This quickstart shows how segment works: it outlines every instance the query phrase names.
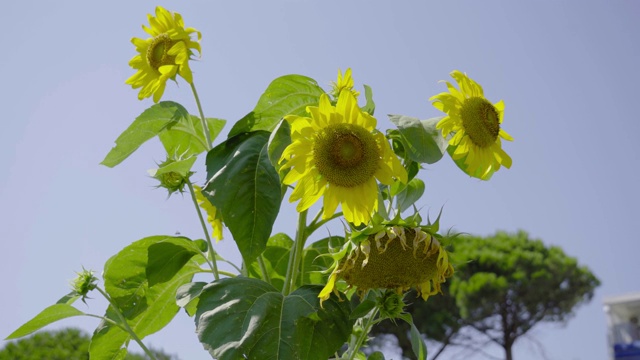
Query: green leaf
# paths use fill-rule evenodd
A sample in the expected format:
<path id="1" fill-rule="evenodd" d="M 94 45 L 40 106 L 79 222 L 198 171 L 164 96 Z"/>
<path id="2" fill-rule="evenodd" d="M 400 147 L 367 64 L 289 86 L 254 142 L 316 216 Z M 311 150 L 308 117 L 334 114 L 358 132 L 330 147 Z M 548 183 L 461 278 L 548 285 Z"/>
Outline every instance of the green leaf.
<path id="1" fill-rule="evenodd" d="M 384 354 L 378 351 L 374 352 L 366 359 L 369 360 L 385 360 Z"/>
<path id="2" fill-rule="evenodd" d="M 116 146 L 111 149 L 101 164 L 109 167 L 113 167 L 119 164 L 139 148 L 143 143 L 181 121 L 188 121 L 189 115 L 186 109 L 177 103 L 169 101 L 164 101 L 153 105 L 136 118 L 132 124 L 116 139 Z"/>
<path id="3" fill-rule="evenodd" d="M 321 309 L 318 297 L 322 286 L 304 286 L 285 297 L 271 285 L 257 279 L 237 277 L 219 280 L 206 286 L 200 296 L 196 318 L 196 332 L 200 341 L 213 357 L 222 360 L 248 359 L 253 360 L 290 359 L 325 360 L 333 355 L 350 336 L 353 324 L 348 318 L 350 310 L 349 302 L 345 301 L 340 302 L 335 296 L 324 302 Z"/>
<path id="4" fill-rule="evenodd" d="M 412 349 L 418 360 L 427 360 L 427 348 L 422 336 L 416 327 L 413 321 L 411 314 L 408 313 L 398 316 L 410 325 L 410 338 Z"/>
<path id="5" fill-rule="evenodd" d="M 26 323 L 21 326 L 6 338 L 4 340 L 9 340 L 19 338 L 30 334 L 52 323 L 69 317 L 85 315 L 83 312 L 68 304 L 62 304 L 55 304 L 48 307 Z"/>
<path id="6" fill-rule="evenodd" d="M 157 332 L 171 321 L 179 309 L 175 302 L 175 295 L 178 288 L 192 280 L 194 274 L 202 271 L 194 259 L 188 262 L 169 280 L 150 286 L 147 277 L 148 256 L 150 247 L 161 242 L 182 241 L 174 239 L 184 239 L 168 236 L 152 236 L 137 241 L 126 247 L 106 262 L 103 276 L 106 290 L 137 336 L 141 339 L 150 334 Z M 125 343 L 131 340 L 129 335 L 118 327 L 103 321 L 94 333 L 90 349 L 91 359 L 113 359 Z M 113 307 L 109 305 L 105 317 L 120 324 L 119 318 L 115 313 Z"/>
<path id="7" fill-rule="evenodd" d="M 373 100 L 373 96 L 372 89 L 367 85 L 363 85 L 365 90 L 365 94 L 366 104 L 360 109 L 368 113 L 373 116 L 374 114 L 375 108 L 375 104 Z"/>
<path id="8" fill-rule="evenodd" d="M 200 282 L 193 282 L 182 285 L 177 291 L 176 296 L 176 304 L 180 307 L 184 308 L 187 312 L 189 316 L 195 315 L 200 294 L 201 294 L 204 287 L 208 283 Z"/>
<path id="9" fill-rule="evenodd" d="M 148 280 L 148 286 L 150 286 L 170 280 L 180 271 L 187 262 L 197 255 L 203 258 L 202 261 L 207 261 L 201 254 L 202 249 L 200 249 L 199 244 L 184 237 L 177 237 L 164 240 L 149 246 L 148 251 L 148 260 L 146 268 L 146 276 Z"/>
<path id="10" fill-rule="evenodd" d="M 425 191 L 425 184 L 421 179 L 417 178 L 413 178 L 404 188 L 404 189 L 397 194 L 396 199 L 400 212 L 403 212 L 412 206 L 415 202 L 421 198 Z M 391 185 L 394 186 L 395 184 Z"/>
<path id="11" fill-rule="evenodd" d="M 277 290 L 281 290 L 283 287 L 289 260 L 290 250 L 293 246 L 293 241 L 287 234 L 279 233 L 269 238 L 266 248 L 261 255 L 271 283 Z M 251 276 L 258 279 L 262 279 L 262 271 L 258 263 L 255 260 L 248 268 L 250 277 Z"/>
<path id="12" fill-rule="evenodd" d="M 148 174 L 153 177 L 163 174 L 168 173 L 174 172 L 186 177 L 189 175 L 191 169 L 197 158 L 194 156 L 186 159 L 173 161 L 166 164 L 157 169 L 148 170 Z"/>
<path id="13" fill-rule="evenodd" d="M 278 163 L 282 154 L 287 146 L 291 144 L 290 126 L 287 120 L 282 120 L 276 127 L 271 134 L 269 138 L 268 145 L 268 152 L 269 158 L 274 168 L 279 169 L 279 165 Z"/>
<path id="14" fill-rule="evenodd" d="M 122 359 L 123 353 L 126 355 L 127 349 L 122 347 L 127 344 L 130 339 L 130 335 L 119 327 L 107 322 L 103 320 L 94 331 L 91 340 L 89 350 L 90 360 L 118 360 Z M 109 306 L 104 317 L 119 324 L 122 323 L 114 311 L 113 307 Z"/>
<path id="15" fill-rule="evenodd" d="M 245 133 L 229 139 L 217 146 L 208 153 L 206 161 L 208 182 L 202 193 L 221 211 L 225 223 L 228 227 L 246 263 L 249 264 L 263 252 L 280 208 L 281 196 L 281 189 L 279 176 L 269 160 L 267 153 L 267 141 L 270 133 L 263 131 Z"/>
<path id="16" fill-rule="evenodd" d="M 75 291 L 71 291 L 71 292 L 59 299 L 56 303 L 57 304 L 63 304 L 72 305 L 75 301 L 81 297 L 81 296 L 76 293 Z"/>
<path id="17" fill-rule="evenodd" d="M 308 77 L 300 75 L 287 75 L 274 79 L 262 95 L 259 100 L 253 111 L 248 114 L 237 122 L 230 131 L 229 138 L 245 132 L 260 130 L 272 131 L 281 119 L 285 116 L 290 114 L 302 116 L 306 115 L 306 107 L 318 104 L 320 95 L 325 92 L 318 85 L 316 81 Z"/>
<path id="18" fill-rule="evenodd" d="M 389 115 L 390 120 L 397 126 L 403 140 L 403 144 L 409 158 L 415 162 L 433 164 L 441 159 L 447 147 L 447 141 L 443 138 L 440 130 L 435 128 L 440 118 L 434 118 L 426 120 L 420 120 L 416 118 L 400 115 Z"/>
<path id="19" fill-rule="evenodd" d="M 174 156 L 182 158 L 187 158 L 193 155 L 197 155 L 203 152 L 207 149 L 206 144 L 206 139 L 200 118 L 191 114 L 190 116 L 181 120 L 170 128 L 160 133 L 159 137 L 166 151 L 170 156 Z M 223 119 L 207 118 L 207 125 L 209 129 L 210 136 L 212 141 L 217 137 L 226 123 Z"/>
<path id="20" fill-rule="evenodd" d="M 360 318 L 368 314 L 376 305 L 376 301 L 375 301 L 371 299 L 366 299 L 360 303 L 352 312 L 349 317 L 354 320 Z"/>

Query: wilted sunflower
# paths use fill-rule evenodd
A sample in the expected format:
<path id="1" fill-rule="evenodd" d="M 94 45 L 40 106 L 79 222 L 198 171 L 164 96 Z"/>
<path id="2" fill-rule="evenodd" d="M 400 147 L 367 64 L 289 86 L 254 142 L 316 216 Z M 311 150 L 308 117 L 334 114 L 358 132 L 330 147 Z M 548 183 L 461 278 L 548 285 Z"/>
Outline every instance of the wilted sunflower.
<path id="1" fill-rule="evenodd" d="M 359 95 L 359 92 L 353 89 L 354 87 L 354 81 L 352 77 L 352 71 L 349 67 L 345 72 L 344 77 L 340 69 L 338 75 L 336 82 L 332 82 L 332 89 L 331 94 L 334 98 L 338 98 L 340 93 L 344 90 L 352 92 L 356 99 Z"/>
<path id="2" fill-rule="evenodd" d="M 453 268 L 449 261 L 448 253 L 437 239 L 438 235 L 433 235 L 420 226 L 410 227 L 403 225 L 387 225 L 380 228 L 375 226 L 357 236 L 366 238 L 356 241 L 352 240 L 346 245 L 349 249 L 342 259 L 337 259 L 327 283 L 319 295 L 321 301 L 327 300 L 332 292 L 336 292 L 336 280 L 343 279 L 350 288 L 356 288 L 361 297 L 369 289 L 392 289 L 400 293 L 405 292 L 413 286 L 425 301 L 430 296 L 441 292 L 441 284 L 453 275 Z"/>
<path id="3" fill-rule="evenodd" d="M 189 83 L 192 83 L 193 79 L 191 70 L 189 66 L 189 59 L 193 54 L 192 49 L 201 52 L 201 48 L 199 42 L 201 38 L 201 33 L 193 28 L 185 28 L 181 15 L 177 13 L 172 13 L 157 5 L 156 10 L 156 17 L 148 15 L 150 27 L 143 26 L 144 31 L 152 37 L 145 40 L 138 38 L 132 38 L 131 42 L 136 46 L 137 55 L 130 60 L 129 65 L 138 71 L 125 82 L 131 85 L 134 89 L 142 87 L 138 95 L 139 100 L 152 96 L 154 102 L 158 102 L 162 96 L 168 79 L 175 80 L 177 73 Z M 193 33 L 197 34 L 198 41 L 190 39 Z"/>
<path id="4" fill-rule="evenodd" d="M 394 178 L 406 183 L 408 177 L 406 171 L 392 150 L 384 135 L 376 130 L 376 119 L 359 108 L 356 99 L 351 91 L 342 91 L 335 106 L 331 105 L 329 98 L 326 94 L 322 94 L 318 106 L 309 106 L 306 110 L 312 117 L 289 115 L 284 118 L 291 124 L 291 134 L 292 142 L 284 151 L 279 162 L 284 162 L 283 168 L 291 168 L 282 183 L 289 185 L 298 182 L 290 197 L 290 202 L 300 201 L 296 209 L 301 212 L 307 209 L 324 195 L 324 219 L 331 217 L 340 203 L 346 220 L 357 225 L 368 222 L 373 211 L 377 210 L 378 202 L 378 188 L 376 180 L 388 185 L 392 184 Z"/>
<path id="5" fill-rule="evenodd" d="M 196 195 L 196 199 L 200 207 L 206 211 L 207 215 L 207 221 L 212 227 L 213 233 L 213 237 L 218 241 L 222 240 L 223 236 L 223 228 L 222 217 L 220 212 L 202 193 L 202 189 L 198 186 L 194 184 L 194 191 Z"/>
<path id="6" fill-rule="evenodd" d="M 471 176 L 485 180 L 489 179 L 494 172 L 498 171 L 501 165 L 510 168 L 512 164 L 512 159 L 501 147 L 501 138 L 510 141 L 514 139 L 500 127 L 503 120 L 504 104 L 502 100 L 493 104 L 486 99 L 481 86 L 462 72 L 455 70 L 450 74 L 457 82 L 459 90 L 450 83 L 446 82 L 449 92 L 444 92 L 429 98 L 433 101 L 433 106 L 447 114 L 437 125 L 437 128 L 442 130 L 442 135 L 446 137 L 453 133 L 448 145 L 455 147 L 452 154 L 454 160 L 462 160 L 466 167 L 465 172 Z"/>

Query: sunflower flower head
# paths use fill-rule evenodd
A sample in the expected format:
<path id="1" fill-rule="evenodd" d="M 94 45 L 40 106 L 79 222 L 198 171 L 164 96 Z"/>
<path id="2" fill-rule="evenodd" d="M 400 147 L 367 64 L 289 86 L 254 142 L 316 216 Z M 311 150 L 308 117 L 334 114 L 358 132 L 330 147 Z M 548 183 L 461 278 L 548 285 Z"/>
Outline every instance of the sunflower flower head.
<path id="1" fill-rule="evenodd" d="M 218 243 L 223 237 L 222 228 L 223 230 L 223 222 L 221 214 L 215 206 L 206 198 L 202 192 L 202 190 L 198 185 L 193 185 L 197 201 L 199 205 L 202 209 L 206 211 L 207 215 L 207 221 L 212 227 L 212 234 Z"/>
<path id="2" fill-rule="evenodd" d="M 201 51 L 200 42 L 202 33 L 192 28 L 185 28 L 181 15 L 177 13 L 172 13 L 157 5 L 155 12 L 156 16 L 148 15 L 149 27 L 143 25 L 144 31 L 150 35 L 149 39 L 132 38 L 132 42 L 136 48 L 137 54 L 130 60 L 129 65 L 137 71 L 134 75 L 127 79 L 126 83 L 130 85 L 135 89 L 141 88 L 138 95 L 139 100 L 152 96 L 155 103 L 161 100 L 168 79 L 175 80 L 178 74 L 189 83 L 193 83 L 193 76 L 188 62 L 196 50 L 199 55 Z M 197 40 L 192 39 L 192 34 L 197 35 Z"/>
<path id="3" fill-rule="evenodd" d="M 354 81 L 352 77 L 352 72 L 351 68 L 348 68 L 343 75 L 341 70 L 339 70 L 337 80 L 336 82 L 332 82 L 332 87 L 331 94 L 334 99 L 337 99 L 342 91 L 349 91 L 357 98 L 360 93 L 354 89 Z"/>
<path id="4" fill-rule="evenodd" d="M 284 150 L 280 160 L 283 164 L 282 168 L 291 168 L 282 183 L 289 185 L 297 183 L 290 197 L 290 202 L 300 201 L 296 207 L 299 212 L 307 209 L 323 195 L 323 218 L 327 219 L 332 216 L 340 203 L 346 220 L 357 225 L 367 223 L 378 206 L 378 187 L 376 179 L 384 184 L 390 185 L 395 179 L 407 183 L 407 173 L 382 133 L 376 130 L 376 119 L 359 108 L 355 97 L 351 91 L 342 91 L 334 107 L 325 93 L 321 95 L 318 106 L 308 106 L 307 111 L 312 117 L 289 115 L 284 118 L 291 124 L 291 135 L 292 143 Z"/>
<path id="5" fill-rule="evenodd" d="M 318 297 L 323 301 L 327 300 L 332 292 L 336 292 L 336 281 L 343 279 L 350 288 L 355 288 L 362 298 L 369 289 L 388 289 L 400 294 L 414 287 L 425 301 L 430 296 L 441 292 L 441 284 L 453 275 L 453 268 L 449 260 L 449 255 L 438 239 L 444 239 L 439 235 L 432 232 L 429 226 L 418 226 L 404 221 L 395 225 L 391 223 L 369 227 L 363 231 L 350 234 L 349 248 L 344 257 L 336 261 L 328 282 Z M 392 312 L 393 302 L 398 305 L 403 302 L 390 299 L 386 306 L 389 307 L 388 315 L 397 314 L 397 307 Z"/>
<path id="6" fill-rule="evenodd" d="M 452 135 L 449 141 L 449 152 L 453 158 L 468 175 L 487 181 L 502 166 L 510 168 L 512 164 L 512 159 L 502 148 L 501 139 L 512 141 L 512 137 L 500 127 L 503 121 L 504 104 L 502 100 L 493 104 L 485 98 L 482 87 L 462 72 L 455 70 L 451 74 L 458 85 L 458 89 L 446 81 L 448 92 L 441 93 L 430 98 L 436 108 L 447 114 L 438 122 L 437 128 L 442 130 L 442 134 L 445 138 Z"/>

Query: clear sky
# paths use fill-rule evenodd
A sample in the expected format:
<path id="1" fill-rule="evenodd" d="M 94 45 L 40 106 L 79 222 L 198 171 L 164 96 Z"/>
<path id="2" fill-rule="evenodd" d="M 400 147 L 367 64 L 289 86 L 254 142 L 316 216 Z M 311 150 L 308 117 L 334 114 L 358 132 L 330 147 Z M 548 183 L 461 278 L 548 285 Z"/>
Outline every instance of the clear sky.
<path id="1" fill-rule="evenodd" d="M 158 4 L 182 14 L 186 24 L 203 32 L 203 58 L 192 66 L 206 115 L 234 122 L 251 110 L 271 79 L 291 72 L 310 76 L 327 88 L 339 69 L 352 68 L 357 88 L 366 83 L 373 88 L 378 122 L 382 128 L 391 126 L 384 114 L 401 114 L 423 118 L 440 116 L 427 99 L 446 88 L 440 83 L 454 68 L 465 72 L 484 86 L 486 96 L 494 102 L 503 99 L 506 105 L 504 127 L 516 140 L 503 146 L 513 159 L 513 169 L 499 171 L 489 183 L 466 177 L 447 157 L 422 173 L 428 191 L 418 205 L 434 214 L 444 205 L 443 226 L 484 236 L 498 230 L 528 230 L 532 236 L 561 247 L 593 271 L 603 282 L 591 304 L 579 308 L 567 326 L 541 325 L 514 346 L 517 360 L 540 359 L 539 343 L 548 359 L 586 360 L 607 358 L 606 329 L 602 298 L 640 290 L 638 259 L 640 244 L 635 228 L 640 200 L 638 164 L 640 124 L 638 113 L 638 85 L 640 81 L 640 1 L 565 2 L 427 1 L 384 2 L 380 1 L 195 2 L 168 1 Z M 146 36 L 140 27 L 157 4 L 152 2 L 10 1 L 0 13 L 2 57 L 0 156 L 0 285 L 0 339 L 68 292 L 68 282 L 82 266 L 100 271 L 105 260 L 131 242 L 149 235 L 181 233 L 192 238 L 202 237 L 190 200 L 176 195 L 168 200 L 145 171 L 164 159 L 160 143 L 152 141 L 114 170 L 98 165 L 123 130 L 152 100 L 137 101 L 137 93 L 123 83 L 134 72 L 126 65 L 135 52 L 129 38 Z M 187 360 L 209 359 L 195 337 L 193 321 L 181 312 L 170 326 L 145 341 Z M 196 114 L 196 107 L 184 80 L 179 87 L 169 83 L 164 98 L 178 101 Z M 288 226 L 296 211 L 286 204 L 274 230 L 293 232 Z M 91 332 L 97 321 L 70 319 L 57 326 L 79 326 Z M 219 244 L 220 253 L 237 259 L 231 237 Z M 97 299 L 79 309 L 102 314 L 105 304 Z M 204 180 L 204 167 L 199 162 L 197 180 Z M 448 358 L 464 358 L 452 351 Z"/>

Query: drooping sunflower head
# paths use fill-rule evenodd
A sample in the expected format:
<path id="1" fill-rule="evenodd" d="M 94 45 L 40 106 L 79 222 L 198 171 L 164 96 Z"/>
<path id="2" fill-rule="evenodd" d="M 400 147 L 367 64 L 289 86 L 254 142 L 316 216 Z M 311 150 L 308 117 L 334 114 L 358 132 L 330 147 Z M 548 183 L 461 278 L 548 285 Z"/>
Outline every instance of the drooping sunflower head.
<path id="1" fill-rule="evenodd" d="M 305 211 L 324 194 L 324 219 L 331 217 L 340 203 L 346 220 L 357 225 L 368 222 L 378 205 L 378 188 L 376 179 L 382 183 L 389 185 L 396 179 L 407 183 L 407 173 L 382 133 L 376 130 L 376 119 L 360 109 L 354 96 L 351 91 L 342 91 L 334 107 L 326 94 L 321 95 L 318 106 L 308 106 L 307 111 L 312 117 L 289 115 L 284 118 L 291 123 L 291 136 L 292 142 L 284 151 L 280 160 L 284 168 L 291 168 L 283 180 L 284 184 L 290 185 L 297 182 L 290 198 L 291 203 L 300 200 L 297 211 Z"/>
<path id="2" fill-rule="evenodd" d="M 458 85 L 458 90 L 450 82 L 445 82 L 449 91 L 441 93 L 430 98 L 433 102 L 433 106 L 447 114 L 437 125 L 444 137 L 452 136 L 449 141 L 451 157 L 459 163 L 464 171 L 471 176 L 486 180 L 502 166 L 510 169 L 512 162 L 510 157 L 502 148 L 501 139 L 512 141 L 512 137 L 500 127 L 503 120 L 504 105 L 503 101 L 493 104 L 484 97 L 484 93 L 481 86 L 462 72 L 455 70 L 451 74 Z"/>
<path id="3" fill-rule="evenodd" d="M 453 268 L 449 261 L 449 255 L 438 239 L 439 235 L 433 234 L 419 226 L 411 227 L 394 225 L 374 228 L 377 232 L 368 234 L 365 232 L 366 237 L 355 241 L 352 237 L 351 248 L 344 257 L 337 262 L 327 284 L 318 297 L 323 301 L 328 299 L 332 291 L 335 291 L 336 280 L 343 279 L 349 287 L 356 288 L 361 295 L 371 289 L 392 289 L 399 293 L 405 292 L 413 287 L 424 300 L 441 291 L 441 284 L 453 275 Z"/>
<path id="4" fill-rule="evenodd" d="M 217 242 L 223 239 L 223 221 L 221 213 L 204 195 L 201 188 L 194 184 L 194 190 L 197 202 L 202 209 L 206 211 L 207 215 L 207 222 L 212 226 L 213 236 Z"/>
<path id="5" fill-rule="evenodd" d="M 337 99 L 342 91 L 349 91 L 357 98 L 360 93 L 354 89 L 354 81 L 352 77 L 352 71 L 349 67 L 345 72 L 344 77 L 341 70 L 339 70 L 337 80 L 336 82 L 332 82 L 332 87 L 331 94 L 334 99 Z"/>
<path id="6" fill-rule="evenodd" d="M 176 80 L 176 75 L 183 77 L 187 82 L 192 83 L 193 79 L 191 70 L 189 66 L 189 61 L 195 50 L 199 54 L 201 50 L 200 43 L 201 33 L 193 28 L 185 28 L 183 20 L 180 14 L 170 12 L 160 6 L 156 8 L 156 16 L 148 15 L 149 27 L 143 25 L 143 29 L 152 37 L 146 39 L 132 38 L 132 42 L 135 46 L 138 54 L 130 60 L 129 65 L 138 71 L 125 82 L 130 85 L 135 89 L 141 88 L 137 98 L 141 100 L 153 95 L 154 102 L 158 102 L 162 96 L 168 79 Z M 191 38 L 192 33 L 197 35 L 197 41 Z"/>

